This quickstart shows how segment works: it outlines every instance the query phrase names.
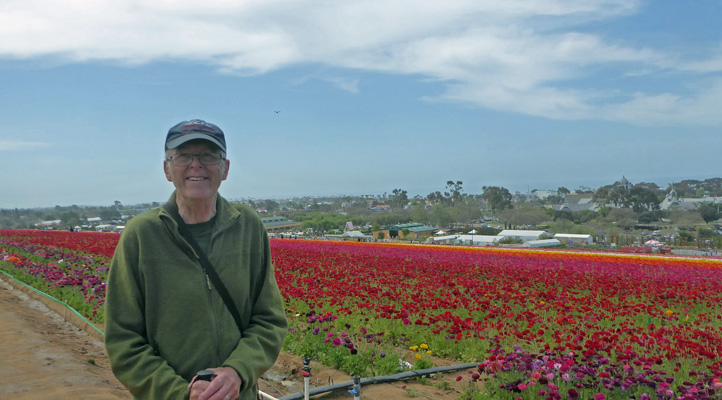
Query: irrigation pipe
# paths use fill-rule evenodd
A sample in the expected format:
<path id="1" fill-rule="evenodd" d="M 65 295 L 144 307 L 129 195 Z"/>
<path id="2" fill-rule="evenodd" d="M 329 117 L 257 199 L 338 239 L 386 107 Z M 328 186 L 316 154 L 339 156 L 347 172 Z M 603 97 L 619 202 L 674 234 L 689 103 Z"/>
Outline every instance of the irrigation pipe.
<path id="1" fill-rule="evenodd" d="M 446 372 L 471 368 L 477 367 L 478 363 L 463 364 L 410 371 L 388 376 L 378 377 L 372 377 L 361 379 L 360 385 L 374 384 L 379 383 L 388 383 L 410 378 L 419 377 L 436 373 Z M 348 388 L 354 385 L 354 381 L 348 381 L 340 383 L 311 389 L 308 393 L 310 396 L 328 392 L 335 390 Z M 304 392 L 300 392 L 281 397 L 277 400 L 299 400 L 304 398 Z"/>

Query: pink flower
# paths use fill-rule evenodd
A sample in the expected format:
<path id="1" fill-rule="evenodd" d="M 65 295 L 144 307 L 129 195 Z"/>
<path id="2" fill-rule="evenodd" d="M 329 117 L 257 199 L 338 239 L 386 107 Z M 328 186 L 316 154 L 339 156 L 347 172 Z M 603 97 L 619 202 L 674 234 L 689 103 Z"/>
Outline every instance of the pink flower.
<path id="1" fill-rule="evenodd" d="M 541 378 L 541 374 L 537 372 L 533 372 L 531 375 L 532 379 L 537 380 L 540 378 Z"/>
<path id="2" fill-rule="evenodd" d="M 342 344 L 342 340 L 339 338 L 335 338 L 333 341 L 333 345 L 336 346 L 340 346 Z"/>
<path id="3" fill-rule="evenodd" d="M 402 323 L 405 325 L 410 325 L 411 323 L 410 319 L 408 318 L 403 318 Z"/>
<path id="4" fill-rule="evenodd" d="M 521 383 L 516 387 L 521 391 L 522 391 L 526 389 L 527 387 L 527 385 L 523 383 Z"/>
<path id="5" fill-rule="evenodd" d="M 596 400 L 605 400 L 607 396 L 602 393 L 597 393 L 594 397 L 593 399 Z"/>
<path id="6" fill-rule="evenodd" d="M 458 382 L 462 380 L 463 378 L 461 376 L 457 376 L 456 381 Z"/>
<path id="7" fill-rule="evenodd" d="M 567 397 L 570 399 L 578 399 L 579 395 L 577 391 L 574 389 L 569 389 L 567 392 Z"/>

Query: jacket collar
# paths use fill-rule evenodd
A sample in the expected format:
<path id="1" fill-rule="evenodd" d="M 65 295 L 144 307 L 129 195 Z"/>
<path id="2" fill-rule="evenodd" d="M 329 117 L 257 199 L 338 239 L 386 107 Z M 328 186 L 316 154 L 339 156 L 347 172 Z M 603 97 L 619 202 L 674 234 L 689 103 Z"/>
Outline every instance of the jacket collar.
<path id="1" fill-rule="evenodd" d="M 243 215 L 224 198 L 219 194 L 216 201 L 216 218 L 213 230 L 213 236 L 217 232 L 223 230 L 233 223 Z M 174 190 L 168 201 L 176 205 L 176 191 Z M 161 207 L 161 215 L 163 215 L 170 219 L 176 225 L 171 216 Z"/>

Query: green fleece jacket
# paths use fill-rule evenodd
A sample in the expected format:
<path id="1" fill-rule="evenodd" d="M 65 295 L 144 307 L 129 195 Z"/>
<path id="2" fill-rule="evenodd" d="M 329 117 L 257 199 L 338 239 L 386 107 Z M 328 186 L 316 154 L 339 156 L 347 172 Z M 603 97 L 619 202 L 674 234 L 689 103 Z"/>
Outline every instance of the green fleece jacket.
<path id="1" fill-rule="evenodd" d="M 256 399 L 256 381 L 276 360 L 287 332 L 287 324 L 282 300 L 272 267 L 268 237 L 260 219 L 254 211 L 245 206 L 239 211 L 219 195 L 217 203 L 217 212 L 207 256 L 230 293 L 242 317 L 243 327 L 241 333 L 219 294 L 205 275 L 195 252 L 179 233 L 176 221 L 161 207 L 131 218 L 121 237 L 110 266 L 105 309 L 105 343 L 113 373 L 130 391 L 134 399 L 189 399 L 188 384 L 198 370 L 224 366 L 235 368 L 243 381 L 239 399 Z M 175 202 L 175 193 L 169 201 Z"/>

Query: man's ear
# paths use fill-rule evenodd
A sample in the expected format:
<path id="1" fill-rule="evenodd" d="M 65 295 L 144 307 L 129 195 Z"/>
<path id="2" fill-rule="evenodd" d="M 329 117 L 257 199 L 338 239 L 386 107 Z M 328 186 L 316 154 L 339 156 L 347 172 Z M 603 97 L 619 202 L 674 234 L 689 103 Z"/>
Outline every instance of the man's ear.
<path id="1" fill-rule="evenodd" d="M 222 177 L 222 180 L 226 180 L 228 175 L 230 164 L 230 160 L 226 160 L 228 159 L 224 160 L 223 160 L 225 164 L 225 169 L 224 173 Z"/>
<path id="2" fill-rule="evenodd" d="M 169 182 L 172 182 L 172 178 L 170 170 L 171 170 L 171 166 L 169 161 L 164 161 L 163 166 L 164 164 L 164 172 L 166 177 Z"/>

